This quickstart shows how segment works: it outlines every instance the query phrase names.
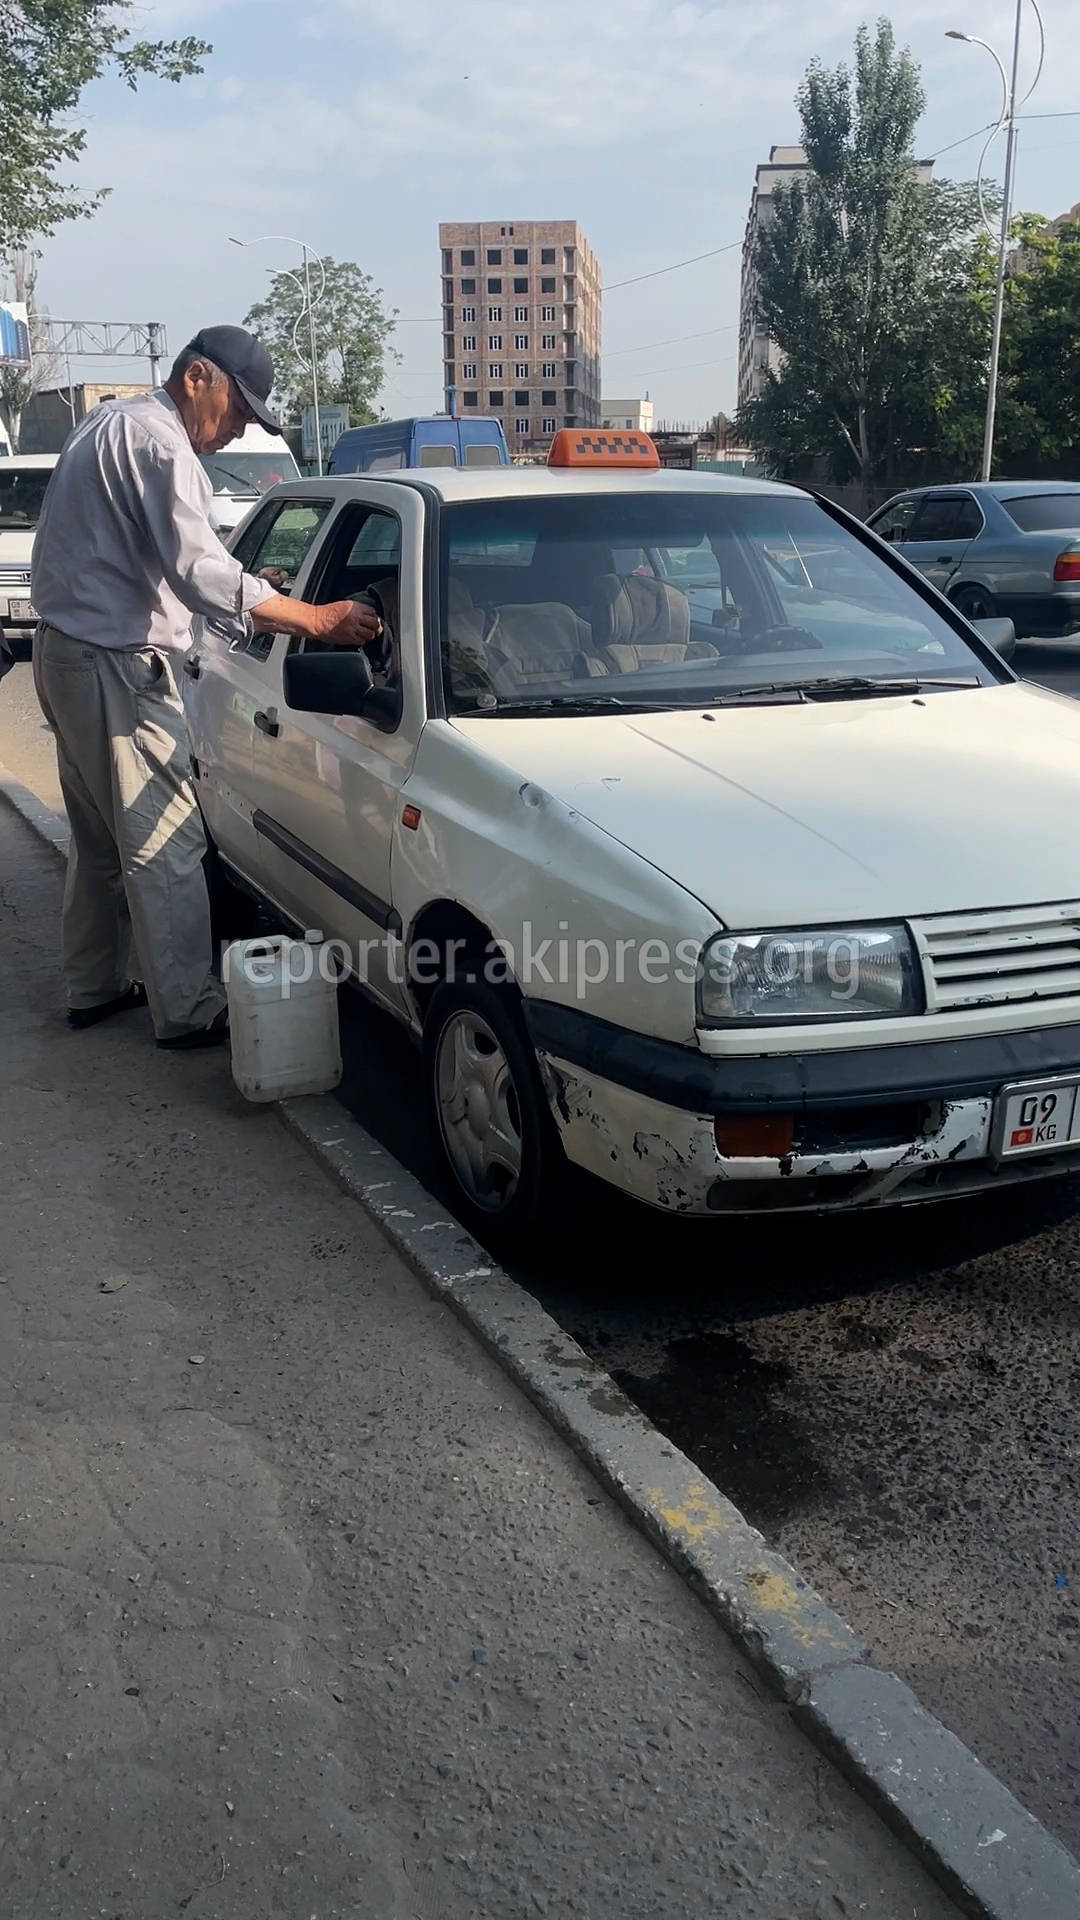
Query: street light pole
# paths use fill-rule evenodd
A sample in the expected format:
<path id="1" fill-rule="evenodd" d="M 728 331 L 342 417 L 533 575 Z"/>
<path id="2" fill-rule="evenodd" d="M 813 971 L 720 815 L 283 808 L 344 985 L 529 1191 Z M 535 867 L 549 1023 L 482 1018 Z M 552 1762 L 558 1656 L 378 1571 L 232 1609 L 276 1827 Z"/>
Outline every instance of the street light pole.
<path id="1" fill-rule="evenodd" d="M 325 290 L 326 272 L 319 255 L 313 255 L 306 243 L 295 236 L 272 234 L 257 237 L 247 242 L 229 235 L 230 242 L 244 248 L 271 241 L 283 241 L 299 247 L 302 255 L 304 291 L 304 300 L 308 321 L 310 366 L 313 401 L 317 474 L 322 477 L 323 469 L 318 383 L 318 356 L 314 312 L 314 306 Z M 320 292 L 315 301 L 311 298 L 310 263 L 312 257 L 319 259 L 323 277 Z"/>
<path id="2" fill-rule="evenodd" d="M 980 479 L 988 482 L 992 470 L 1006 276 L 1011 225 L 1015 170 L 1018 75 L 1024 0 L 1016 0 L 1011 70 L 1011 78 L 1006 76 L 1004 65 L 993 47 L 983 39 L 952 29 L 946 37 L 982 47 L 994 61 L 1002 82 L 1003 98 L 1001 115 L 983 150 L 980 166 L 980 206 L 982 210 L 981 181 L 982 163 L 991 144 L 1003 127 L 1007 128 L 1005 167 L 995 284 L 984 432 Z M 1040 32 L 1040 57 L 1034 80 L 1020 105 L 1030 97 L 1041 74 L 1045 50 L 1045 38 L 1038 0 L 1030 0 Z"/>
<path id="3" fill-rule="evenodd" d="M 320 423 L 318 382 L 318 360 L 313 306 L 311 298 L 309 254 L 306 244 L 302 244 L 305 295 L 308 317 L 312 386 L 317 475 L 321 478 L 323 471 L 323 462 Z"/>
<path id="4" fill-rule="evenodd" d="M 989 482 L 992 467 L 1006 272 L 1011 223 L 1016 139 L 1016 100 L 1023 0 L 1017 0 L 1014 29 L 1013 52 L 1007 111 L 1008 117 L 1001 225 L 996 278 L 983 449 L 980 479 Z"/>

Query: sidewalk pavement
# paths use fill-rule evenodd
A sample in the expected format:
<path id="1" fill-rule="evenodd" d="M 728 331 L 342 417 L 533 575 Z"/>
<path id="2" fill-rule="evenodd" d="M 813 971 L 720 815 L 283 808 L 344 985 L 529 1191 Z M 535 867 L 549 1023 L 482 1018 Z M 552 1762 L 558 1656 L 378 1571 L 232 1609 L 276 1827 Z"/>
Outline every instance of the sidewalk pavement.
<path id="1" fill-rule="evenodd" d="M 0 802 L 0 1449 L 0 1908 L 9 1920 L 521 1920 L 531 1914 L 638 1920 L 737 1914 L 739 1920 L 947 1920 L 954 1907 L 791 1723 L 701 1606 L 464 1329 L 420 1287 L 358 1207 L 328 1183 L 270 1112 L 242 1102 L 221 1056 L 171 1056 L 154 1049 L 145 1013 L 78 1035 L 62 1024 L 55 951 L 61 878 L 57 862 Z"/>

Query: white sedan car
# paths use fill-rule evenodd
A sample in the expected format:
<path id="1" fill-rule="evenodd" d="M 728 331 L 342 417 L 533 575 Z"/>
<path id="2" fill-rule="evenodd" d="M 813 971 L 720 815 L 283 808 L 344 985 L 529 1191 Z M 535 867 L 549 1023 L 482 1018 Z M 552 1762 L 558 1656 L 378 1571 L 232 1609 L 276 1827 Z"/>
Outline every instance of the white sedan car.
<path id="1" fill-rule="evenodd" d="M 943 1197 L 1080 1165 L 1080 705 L 1017 680 L 989 639 L 1008 652 L 1009 623 L 983 635 L 886 546 L 848 516 L 792 488 L 658 470 L 648 441 L 558 436 L 547 470 L 433 470 L 296 482 L 269 494 L 231 542 L 248 569 L 279 568 L 309 600 L 373 592 L 395 641 L 391 660 L 374 678 L 367 657 L 260 634 L 238 645 L 204 632 L 185 662 L 185 692 L 201 805 L 223 868 L 310 936 L 422 1041 L 428 1110 L 466 1221 L 506 1243 L 531 1232 L 567 1159 L 651 1205 L 689 1214 L 832 1208 Z"/>

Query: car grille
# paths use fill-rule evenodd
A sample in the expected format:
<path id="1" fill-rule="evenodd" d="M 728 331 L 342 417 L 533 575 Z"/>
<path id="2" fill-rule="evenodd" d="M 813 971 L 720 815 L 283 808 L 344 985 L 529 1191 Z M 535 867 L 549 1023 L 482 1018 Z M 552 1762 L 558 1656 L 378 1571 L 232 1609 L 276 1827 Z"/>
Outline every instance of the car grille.
<path id="1" fill-rule="evenodd" d="M 1080 999 L 1080 901 L 930 918 L 911 923 L 922 954 L 928 1013 L 1054 997 Z"/>
<path id="2" fill-rule="evenodd" d="M 28 565 L 19 565 L 8 563 L 0 563 L 0 587 L 7 589 L 18 588 L 24 588 L 29 589 L 31 581 L 31 573 Z"/>

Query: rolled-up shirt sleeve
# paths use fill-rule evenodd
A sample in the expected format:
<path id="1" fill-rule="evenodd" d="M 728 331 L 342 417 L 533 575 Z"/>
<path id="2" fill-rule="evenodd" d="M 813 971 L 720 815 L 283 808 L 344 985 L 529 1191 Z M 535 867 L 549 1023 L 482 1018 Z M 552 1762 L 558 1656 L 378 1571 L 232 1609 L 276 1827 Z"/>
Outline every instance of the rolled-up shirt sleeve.
<path id="1" fill-rule="evenodd" d="M 123 421 L 128 456 L 148 534 L 160 559 L 164 579 L 181 603 L 191 612 L 242 637 L 249 627 L 249 612 L 275 595 L 275 589 L 266 581 L 247 574 L 226 549 L 208 519 L 194 456 L 180 459 L 128 419 Z"/>

